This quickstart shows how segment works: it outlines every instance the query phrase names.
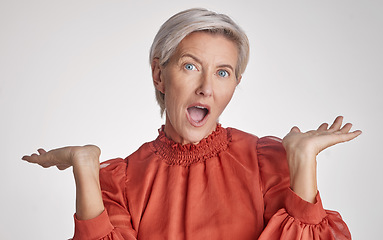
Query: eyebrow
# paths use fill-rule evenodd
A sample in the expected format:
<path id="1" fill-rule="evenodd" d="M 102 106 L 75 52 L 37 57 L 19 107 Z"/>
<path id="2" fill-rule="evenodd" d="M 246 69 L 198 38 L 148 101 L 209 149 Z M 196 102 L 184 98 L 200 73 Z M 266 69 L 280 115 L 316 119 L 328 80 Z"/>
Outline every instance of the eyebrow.
<path id="1" fill-rule="evenodd" d="M 195 56 L 191 54 L 187 53 L 184 54 L 183 53 L 179 59 L 180 60 L 184 58 L 188 58 L 187 57 L 191 58 L 199 63 L 203 62 Z"/>
<path id="2" fill-rule="evenodd" d="M 189 53 L 185 53 L 184 55 L 183 53 L 179 59 L 180 60 L 184 58 L 188 58 L 187 57 L 191 58 L 197 62 L 201 64 L 202 62 L 199 58 Z M 233 67 L 229 64 L 223 64 L 218 66 L 220 68 L 227 68 L 234 72 L 235 72 Z"/>

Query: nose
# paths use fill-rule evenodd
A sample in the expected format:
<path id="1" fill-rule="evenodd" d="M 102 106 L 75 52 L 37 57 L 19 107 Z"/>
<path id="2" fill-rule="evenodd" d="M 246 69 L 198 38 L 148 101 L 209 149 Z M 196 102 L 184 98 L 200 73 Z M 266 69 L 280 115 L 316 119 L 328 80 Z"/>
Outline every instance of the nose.
<path id="1" fill-rule="evenodd" d="M 213 95 L 213 81 L 212 77 L 207 74 L 203 74 L 200 79 L 199 85 L 196 91 L 196 94 L 199 95 L 206 97 L 209 97 Z"/>

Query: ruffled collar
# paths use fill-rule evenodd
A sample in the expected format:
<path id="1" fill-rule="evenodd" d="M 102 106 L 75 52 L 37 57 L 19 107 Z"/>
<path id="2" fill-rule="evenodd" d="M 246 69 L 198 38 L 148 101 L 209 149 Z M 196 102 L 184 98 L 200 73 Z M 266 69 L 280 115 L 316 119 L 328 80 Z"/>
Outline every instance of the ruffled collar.
<path id="1" fill-rule="evenodd" d="M 182 145 L 173 141 L 166 136 L 163 130 L 163 126 L 159 131 L 159 135 L 156 140 L 152 142 L 156 154 L 160 155 L 167 164 L 172 165 L 176 165 L 189 166 L 192 164 L 200 162 L 205 161 L 210 158 L 217 156 L 221 152 L 227 149 L 230 138 L 227 129 L 223 128 L 219 123 L 216 128 L 208 137 L 203 139 L 197 144 L 188 144 Z"/>

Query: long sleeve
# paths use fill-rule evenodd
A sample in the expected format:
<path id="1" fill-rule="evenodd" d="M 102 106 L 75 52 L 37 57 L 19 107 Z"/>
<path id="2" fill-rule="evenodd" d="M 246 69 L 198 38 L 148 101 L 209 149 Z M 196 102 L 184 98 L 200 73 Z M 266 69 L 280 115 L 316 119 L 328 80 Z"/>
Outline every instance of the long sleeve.
<path id="1" fill-rule="evenodd" d="M 319 193 L 316 197 L 316 203 L 313 204 L 305 201 L 295 194 L 289 187 L 289 172 L 285 152 L 280 140 L 272 137 L 260 138 L 257 146 L 262 190 L 264 197 L 265 210 L 264 215 L 266 226 L 259 239 L 259 240 L 296 239 L 352 239 L 346 224 L 343 221 L 339 213 L 323 209 L 322 203 Z"/>
<path id="2" fill-rule="evenodd" d="M 127 162 L 122 159 L 114 159 L 101 164 L 100 176 L 100 180 L 103 202 L 104 202 L 105 210 L 96 218 L 88 220 L 79 220 L 74 215 L 75 227 L 75 232 L 73 240 L 81 239 L 82 240 L 90 239 L 117 240 L 128 239 L 132 240 L 137 238 L 137 234 L 132 225 L 131 216 L 128 207 L 126 197 L 126 174 Z"/>

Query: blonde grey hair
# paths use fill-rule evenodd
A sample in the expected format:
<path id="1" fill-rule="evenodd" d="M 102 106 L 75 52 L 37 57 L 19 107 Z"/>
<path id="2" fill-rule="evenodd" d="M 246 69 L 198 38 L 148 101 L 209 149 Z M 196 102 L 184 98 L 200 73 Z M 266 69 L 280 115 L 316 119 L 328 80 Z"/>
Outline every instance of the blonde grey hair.
<path id="1" fill-rule="evenodd" d="M 157 57 L 159 60 L 159 64 L 164 67 L 174 53 L 178 45 L 185 37 L 191 33 L 199 31 L 204 31 L 216 34 L 220 34 L 226 37 L 236 43 L 238 48 L 238 59 L 235 73 L 237 80 L 242 75 L 246 68 L 249 57 L 249 44 L 247 36 L 244 32 L 231 18 L 226 15 L 217 13 L 201 8 L 193 8 L 178 13 L 167 20 L 160 28 L 156 36 L 155 37 L 150 50 L 150 65 Z M 161 109 L 161 115 L 164 113 L 165 107 L 164 94 L 155 88 L 157 102 Z"/>

